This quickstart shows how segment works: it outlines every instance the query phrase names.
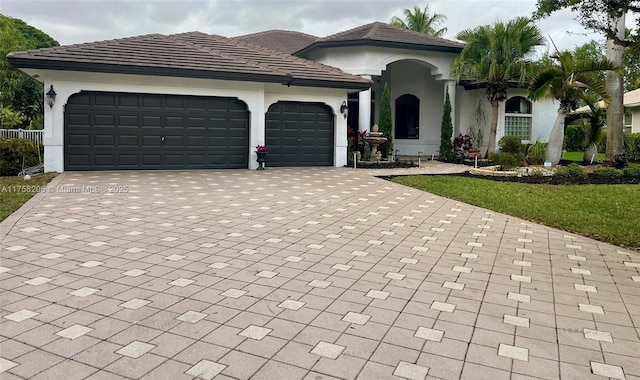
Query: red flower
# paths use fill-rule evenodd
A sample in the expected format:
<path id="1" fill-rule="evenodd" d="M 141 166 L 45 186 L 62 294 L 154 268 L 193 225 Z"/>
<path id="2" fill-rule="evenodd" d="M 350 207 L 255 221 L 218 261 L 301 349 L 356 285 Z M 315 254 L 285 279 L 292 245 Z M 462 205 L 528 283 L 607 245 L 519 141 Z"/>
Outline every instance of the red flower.
<path id="1" fill-rule="evenodd" d="M 256 151 L 259 152 L 265 152 L 267 151 L 267 147 L 264 145 L 257 145 L 256 147 Z"/>

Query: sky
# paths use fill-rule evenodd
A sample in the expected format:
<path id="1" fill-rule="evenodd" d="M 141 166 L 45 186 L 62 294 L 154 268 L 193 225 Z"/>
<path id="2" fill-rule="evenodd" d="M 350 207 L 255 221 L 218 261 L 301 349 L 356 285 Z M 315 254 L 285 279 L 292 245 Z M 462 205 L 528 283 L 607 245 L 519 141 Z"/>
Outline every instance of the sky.
<path id="1" fill-rule="evenodd" d="M 417 5 L 424 7 L 425 1 L 415 0 L 189 0 L 0 0 L 0 13 L 20 19 L 50 35 L 62 45 L 111 39 L 153 33 L 170 34 L 191 31 L 198 31 L 230 37 L 272 29 L 294 30 L 318 36 L 325 36 L 375 21 L 388 22 L 392 16 L 402 16 L 402 10 Z M 444 38 L 455 39 L 456 34 L 465 29 L 510 19 L 517 16 L 531 16 L 536 6 L 536 0 L 430 0 L 431 11 L 446 15 L 447 21 L 443 24 L 449 29 Z M 537 23 L 544 36 L 552 39 L 560 49 L 571 49 L 593 39 L 601 39 L 600 35 L 585 30 L 575 19 L 575 15 L 565 9 Z"/>

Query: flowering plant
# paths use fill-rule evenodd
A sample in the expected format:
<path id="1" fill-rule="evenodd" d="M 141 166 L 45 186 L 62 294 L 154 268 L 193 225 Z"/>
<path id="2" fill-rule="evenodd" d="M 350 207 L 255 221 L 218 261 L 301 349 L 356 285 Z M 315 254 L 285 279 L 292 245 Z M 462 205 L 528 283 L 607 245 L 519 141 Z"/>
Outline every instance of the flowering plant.
<path id="1" fill-rule="evenodd" d="M 267 151 L 267 147 L 264 145 L 257 145 L 256 147 L 256 151 L 259 152 L 265 152 Z"/>

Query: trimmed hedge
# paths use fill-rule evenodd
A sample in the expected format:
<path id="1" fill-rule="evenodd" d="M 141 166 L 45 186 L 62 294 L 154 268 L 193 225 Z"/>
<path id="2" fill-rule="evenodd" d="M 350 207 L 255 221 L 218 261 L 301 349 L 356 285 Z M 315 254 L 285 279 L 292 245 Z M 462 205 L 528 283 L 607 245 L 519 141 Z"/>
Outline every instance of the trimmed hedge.
<path id="1" fill-rule="evenodd" d="M 640 133 L 629 133 L 624 135 L 625 147 L 625 154 L 627 159 L 633 161 L 640 161 Z"/>
<path id="2" fill-rule="evenodd" d="M 39 160 L 38 149 L 31 141 L 17 138 L 8 138 L 0 137 L 0 176 L 15 176 L 23 170 L 23 162 L 25 168 L 37 165 L 39 164 Z"/>
<path id="3" fill-rule="evenodd" d="M 515 154 L 523 153 L 524 149 L 524 146 L 521 141 L 520 137 L 511 135 L 508 135 L 501 138 L 498 143 L 500 150 L 500 152 L 504 153 L 508 153 Z"/>
<path id="4" fill-rule="evenodd" d="M 566 177 L 578 180 L 583 180 L 587 178 L 587 174 L 583 167 L 577 164 L 573 163 L 567 166 L 557 169 L 555 176 Z"/>

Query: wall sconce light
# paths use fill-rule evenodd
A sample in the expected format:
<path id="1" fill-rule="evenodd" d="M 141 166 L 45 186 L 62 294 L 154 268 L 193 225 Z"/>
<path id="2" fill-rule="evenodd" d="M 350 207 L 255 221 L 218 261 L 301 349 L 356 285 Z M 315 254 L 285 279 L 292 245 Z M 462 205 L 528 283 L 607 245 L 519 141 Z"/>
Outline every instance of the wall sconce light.
<path id="1" fill-rule="evenodd" d="M 55 103 L 56 95 L 57 95 L 53 88 L 53 86 L 51 85 L 49 90 L 46 94 L 46 101 L 48 105 L 49 105 L 51 109 Z"/>
<path id="2" fill-rule="evenodd" d="M 347 101 L 343 101 L 342 105 L 340 107 L 340 111 L 344 117 L 346 119 L 348 116 L 348 106 L 346 102 Z"/>

